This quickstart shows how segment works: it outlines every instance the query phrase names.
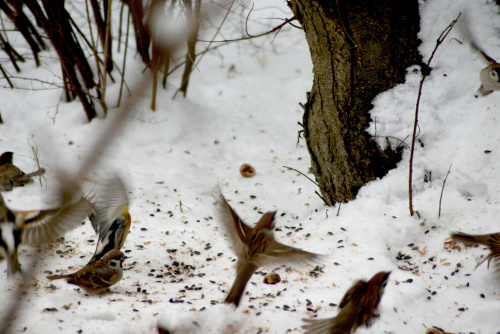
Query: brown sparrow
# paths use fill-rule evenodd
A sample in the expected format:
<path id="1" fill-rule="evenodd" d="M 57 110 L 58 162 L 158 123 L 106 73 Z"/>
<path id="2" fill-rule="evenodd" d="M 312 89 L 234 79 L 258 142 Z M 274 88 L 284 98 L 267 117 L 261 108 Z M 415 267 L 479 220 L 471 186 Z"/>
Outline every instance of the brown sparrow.
<path id="1" fill-rule="evenodd" d="M 42 168 L 37 171 L 32 173 L 26 174 L 13 164 L 13 152 L 4 152 L 0 157 L 0 191 L 11 191 L 15 187 L 19 187 L 23 186 L 27 183 L 32 182 L 32 177 L 41 175 L 46 171 Z"/>
<path id="2" fill-rule="evenodd" d="M 112 250 L 104 255 L 101 259 L 87 265 L 76 272 L 69 274 L 48 276 L 47 278 L 51 280 L 58 279 L 65 279 L 67 283 L 77 285 L 89 293 L 92 294 L 98 293 L 119 282 L 123 275 L 123 270 L 122 265 L 125 258 L 124 254 L 120 251 L 116 250 Z"/>
<path id="3" fill-rule="evenodd" d="M 497 270 L 500 270 L 500 233 L 479 235 L 472 235 L 464 233 L 457 232 L 451 236 L 454 241 L 462 242 L 467 245 L 480 244 L 487 246 L 491 251 L 485 259 L 478 263 L 477 267 L 488 259 L 488 269 L 492 259 Z"/>
<path id="4" fill-rule="evenodd" d="M 105 184 L 94 206 L 94 211 L 89 217 L 93 227 L 99 237 L 95 253 L 89 262 L 89 264 L 94 262 L 100 259 L 111 250 L 120 250 L 122 247 L 129 232 L 131 221 L 131 217 L 128 211 L 129 203 L 125 187 L 121 179 L 116 177 Z"/>
<path id="5" fill-rule="evenodd" d="M 55 239 L 74 227 L 86 218 L 92 207 L 89 201 L 83 198 L 71 204 L 69 200 L 65 200 L 59 208 L 47 210 L 21 211 L 12 210 L 7 207 L 0 193 L 0 255 L 7 259 L 9 276 L 20 271 L 20 265 L 18 261 L 18 248 L 21 243 L 31 245 L 38 245 Z"/>
<path id="6" fill-rule="evenodd" d="M 219 218 L 230 237 L 229 239 L 238 258 L 237 265 L 237 276 L 224 303 L 232 303 L 238 306 L 247 283 L 253 274 L 259 267 L 278 264 L 290 261 L 317 261 L 321 259 L 320 255 L 284 245 L 275 240 L 272 229 L 276 212 L 268 212 L 264 214 L 254 228 L 251 228 L 245 224 L 231 207 L 219 190 L 220 203 L 219 208 Z"/>
<path id="7" fill-rule="evenodd" d="M 340 311 L 336 317 L 327 319 L 303 319 L 306 324 L 302 326 L 306 331 L 307 334 L 349 334 L 353 332 L 358 328 L 362 326 L 370 327 L 374 318 L 379 317 L 376 311 L 380 302 L 386 285 L 391 272 L 379 272 L 372 277 L 368 282 L 360 280 L 353 285 L 347 292 L 342 299 L 339 305 Z"/>

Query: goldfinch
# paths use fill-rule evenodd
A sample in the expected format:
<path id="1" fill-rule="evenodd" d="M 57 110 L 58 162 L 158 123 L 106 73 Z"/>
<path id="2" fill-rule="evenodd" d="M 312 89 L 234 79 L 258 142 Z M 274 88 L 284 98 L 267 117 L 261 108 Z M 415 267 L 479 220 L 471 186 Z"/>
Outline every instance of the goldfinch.
<path id="1" fill-rule="evenodd" d="M 94 205 L 94 212 L 89 216 L 93 227 L 99 238 L 95 253 L 89 262 L 89 264 L 101 259 L 104 255 L 111 250 L 120 250 L 122 247 L 129 232 L 131 224 L 131 217 L 128 211 L 129 203 L 126 189 L 122 181 L 119 177 L 115 177 L 107 182 L 102 189 L 97 195 L 97 199 Z"/>

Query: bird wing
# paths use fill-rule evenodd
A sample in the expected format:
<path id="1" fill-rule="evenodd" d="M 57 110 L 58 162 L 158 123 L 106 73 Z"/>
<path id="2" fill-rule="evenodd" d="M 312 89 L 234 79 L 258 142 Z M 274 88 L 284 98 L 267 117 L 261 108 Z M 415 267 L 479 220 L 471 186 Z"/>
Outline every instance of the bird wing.
<path id="1" fill-rule="evenodd" d="M 128 210 L 129 202 L 125 186 L 122 180 L 117 175 L 106 183 L 99 194 L 97 196 L 97 203 L 95 203 L 94 214 L 91 219 L 92 225 L 97 234 L 106 234 L 118 217 L 125 217 L 129 216 Z"/>
<path id="2" fill-rule="evenodd" d="M 245 224 L 239 217 L 229 204 L 223 195 L 219 188 L 218 190 L 219 200 L 217 214 L 219 220 L 222 224 L 224 229 L 228 233 L 230 242 L 232 245 L 235 252 L 238 257 L 244 257 L 246 252 L 246 248 L 245 243 L 246 237 L 252 229 Z"/>
<path id="3" fill-rule="evenodd" d="M 36 245 L 55 239 L 74 227 L 85 219 L 93 207 L 88 200 L 82 197 L 77 201 L 73 203 L 67 203 L 56 209 L 37 211 L 21 211 L 15 212 L 16 216 L 16 223 L 22 227 L 22 235 L 21 239 L 23 244 Z"/>
<path id="4" fill-rule="evenodd" d="M 318 254 L 306 251 L 296 248 L 282 244 L 275 240 L 273 240 L 270 245 L 265 252 L 258 255 L 257 258 L 256 263 L 260 264 L 259 266 L 274 264 L 281 264 L 284 262 L 306 262 L 317 263 L 323 261 L 323 256 Z M 272 231 L 266 231 L 266 233 L 272 233 Z"/>
<path id="5" fill-rule="evenodd" d="M 305 330 L 304 334 L 326 334 L 333 333 L 332 330 L 335 325 L 334 319 L 330 318 L 322 319 L 304 319 L 306 318 L 302 319 L 305 324 L 301 327 Z"/>
<path id="6" fill-rule="evenodd" d="M 462 242 L 467 245 L 472 245 L 477 244 L 488 245 L 487 241 L 490 234 L 477 235 L 473 235 L 465 233 L 459 232 L 458 232 L 451 234 L 452 240 Z"/>
<path id="7" fill-rule="evenodd" d="M 500 233 L 488 234 L 474 235 L 458 232 L 451 235 L 453 240 L 462 242 L 467 245 L 481 244 L 487 246 L 490 250 L 490 254 L 480 262 L 476 265 L 478 266 L 487 260 L 488 262 L 488 269 L 492 260 L 494 264 L 496 270 L 500 272 Z"/>

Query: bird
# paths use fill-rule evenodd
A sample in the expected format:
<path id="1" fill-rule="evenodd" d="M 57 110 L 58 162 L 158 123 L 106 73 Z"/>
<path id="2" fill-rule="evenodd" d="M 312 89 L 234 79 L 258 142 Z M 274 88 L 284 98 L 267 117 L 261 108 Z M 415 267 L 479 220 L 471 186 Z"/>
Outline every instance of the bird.
<path id="1" fill-rule="evenodd" d="M 83 197 L 74 202 L 71 201 L 68 194 L 64 195 L 63 204 L 57 208 L 45 210 L 17 211 L 7 207 L 0 193 L 0 257 L 7 258 L 8 274 L 9 277 L 20 271 L 20 264 L 18 260 L 18 248 L 21 243 L 35 246 L 52 240 L 62 235 L 67 231 L 71 229 L 84 220 L 92 209 L 91 203 Z"/>
<path id="2" fill-rule="evenodd" d="M 480 79 L 481 85 L 476 94 L 476 98 L 479 94 L 482 96 L 486 96 L 496 91 L 500 91 L 500 64 L 494 59 L 488 55 L 472 41 L 472 47 L 482 54 L 488 63 L 488 66 L 482 69 L 480 73 Z"/>
<path id="3" fill-rule="evenodd" d="M 306 324 L 302 326 L 306 334 L 348 334 L 352 333 L 358 328 L 362 326 L 370 327 L 374 319 L 379 317 L 377 310 L 389 278 L 390 272 L 379 272 L 372 277 L 369 281 L 359 280 L 346 292 L 339 305 L 340 310 L 337 316 L 333 318 L 321 319 L 302 319 Z"/>
<path id="4" fill-rule="evenodd" d="M 65 279 L 67 283 L 76 285 L 82 288 L 89 294 L 96 294 L 101 292 L 120 281 L 123 275 L 123 262 L 125 259 L 124 253 L 118 250 L 111 250 L 100 259 L 92 263 L 88 264 L 81 269 L 70 274 L 46 276 L 48 280 Z"/>
<path id="5" fill-rule="evenodd" d="M 27 174 L 26 174 L 13 164 L 13 152 L 4 152 L 0 157 L 0 191 L 11 191 L 15 187 L 20 187 L 24 185 L 33 181 L 32 178 L 35 176 L 39 176 L 45 174 L 45 169 L 41 168 L 37 171 Z"/>
<path id="6" fill-rule="evenodd" d="M 322 259 L 321 255 L 309 252 L 279 243 L 273 236 L 273 227 L 276 211 L 268 212 L 264 213 L 253 229 L 245 224 L 229 204 L 220 190 L 218 190 L 219 204 L 218 217 L 227 232 L 228 232 L 230 241 L 237 256 L 237 275 L 229 293 L 225 299 L 225 303 L 232 304 L 238 307 L 247 283 L 253 274 L 259 267 L 291 261 L 294 262 L 300 261 L 315 262 Z"/>
<path id="7" fill-rule="evenodd" d="M 118 177 L 114 177 L 104 184 L 102 190 L 98 195 L 98 199 L 94 205 L 94 209 L 89 217 L 93 227 L 99 238 L 97 246 L 93 256 L 88 263 L 90 264 L 102 258 L 105 254 L 111 250 L 120 250 L 122 247 L 129 232 L 131 224 L 131 217 L 129 213 L 129 202 L 123 181 Z"/>
<path id="8" fill-rule="evenodd" d="M 485 60 L 488 66 L 487 66 L 480 71 L 479 77 L 481 85 L 474 95 L 475 95 L 476 99 L 479 95 L 486 96 L 496 91 L 500 91 L 500 64 L 493 58 L 488 55 L 478 44 L 479 39 L 477 37 L 471 29 L 474 25 L 468 12 L 464 11 L 463 13 L 460 13 L 461 19 L 457 26 L 459 31 L 463 38 L 465 44 L 469 45 L 476 52 L 480 53 Z"/>
<path id="9" fill-rule="evenodd" d="M 493 260 L 497 270 L 500 271 L 500 233 L 487 234 L 479 235 L 474 235 L 458 232 L 451 234 L 452 239 L 456 242 L 462 242 L 467 245 L 480 244 L 486 246 L 491 250 L 487 257 L 477 264 L 476 268 L 488 259 L 488 270 L 491 262 Z"/>

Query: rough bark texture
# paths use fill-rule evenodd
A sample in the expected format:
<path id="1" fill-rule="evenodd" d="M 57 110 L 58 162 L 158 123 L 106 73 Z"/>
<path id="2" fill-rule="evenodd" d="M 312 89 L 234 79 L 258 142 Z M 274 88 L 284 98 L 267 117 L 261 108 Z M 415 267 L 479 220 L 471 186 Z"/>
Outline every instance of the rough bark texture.
<path id="1" fill-rule="evenodd" d="M 304 118 L 304 135 L 311 158 L 311 169 L 322 189 L 323 198 L 329 205 L 354 199 L 361 186 L 374 179 L 382 176 L 395 166 L 401 156 L 391 151 L 382 151 L 366 131 L 370 121 L 371 102 L 376 95 L 404 81 L 407 66 L 422 62 L 417 50 L 418 44 L 419 16 L 417 0 L 400 1 L 396 0 L 351 0 L 347 1 L 317 0 L 293 0 L 290 5 L 304 29 L 309 46 L 313 64 L 314 82 L 305 107 Z"/>

